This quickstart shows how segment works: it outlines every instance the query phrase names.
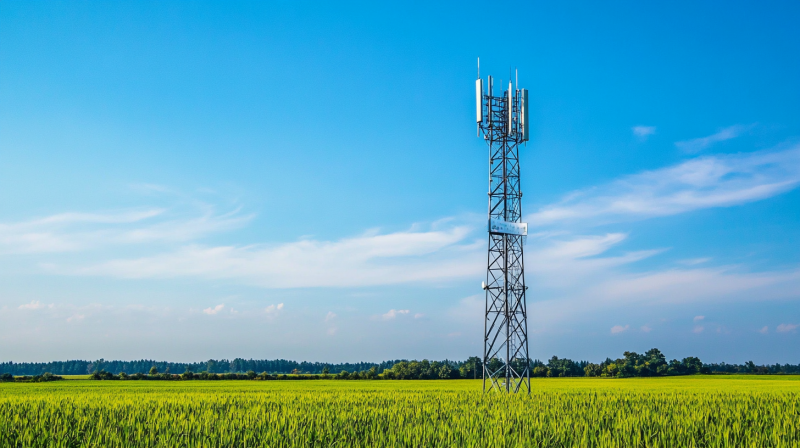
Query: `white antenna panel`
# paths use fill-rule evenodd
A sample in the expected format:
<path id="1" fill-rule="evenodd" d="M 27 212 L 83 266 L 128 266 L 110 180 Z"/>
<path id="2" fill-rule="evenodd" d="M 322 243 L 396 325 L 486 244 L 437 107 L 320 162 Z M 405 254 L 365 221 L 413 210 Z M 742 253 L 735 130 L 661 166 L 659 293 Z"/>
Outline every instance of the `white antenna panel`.
<path id="1" fill-rule="evenodd" d="M 490 124 L 492 121 L 492 102 L 491 98 L 493 94 L 493 80 L 492 76 L 488 76 L 487 85 L 487 90 L 489 98 L 488 108 L 487 113 L 487 120 Z"/>
<path id="2" fill-rule="evenodd" d="M 483 86 L 482 79 L 476 79 L 476 103 L 477 123 L 481 123 L 483 118 L 482 113 L 482 108 Z"/>
<path id="3" fill-rule="evenodd" d="M 522 131 L 523 141 L 529 141 L 529 130 L 528 93 L 528 89 L 521 89 L 521 125 Z"/>
<path id="4" fill-rule="evenodd" d="M 513 117 L 513 98 L 512 83 L 513 82 L 509 81 L 509 85 L 507 93 L 507 111 L 508 109 L 507 118 L 508 123 L 507 128 L 507 135 L 512 135 Z"/>

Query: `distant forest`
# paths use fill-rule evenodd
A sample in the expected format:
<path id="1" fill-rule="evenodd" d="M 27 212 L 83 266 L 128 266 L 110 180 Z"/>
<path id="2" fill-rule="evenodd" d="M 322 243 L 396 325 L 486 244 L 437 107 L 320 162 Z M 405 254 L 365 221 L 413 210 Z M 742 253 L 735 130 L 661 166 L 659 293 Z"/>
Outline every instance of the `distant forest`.
<path id="1" fill-rule="evenodd" d="M 161 373 L 182 374 L 186 372 L 216 374 L 258 372 L 269 374 L 313 374 L 341 373 L 385 372 L 387 378 L 402 379 L 463 378 L 480 378 L 482 370 L 481 358 L 471 357 L 463 361 L 422 361 L 394 360 L 377 363 L 362 362 L 356 363 L 336 363 L 300 362 L 281 359 L 273 360 L 247 360 L 239 358 L 232 360 L 212 360 L 194 363 L 179 363 L 149 360 L 127 361 L 107 361 L 103 359 L 92 361 L 77 360 L 42 363 L 24 363 L 0 362 L 0 374 L 23 375 L 41 375 L 48 373 L 55 375 L 84 375 L 102 371 L 117 375 L 123 372 L 129 375 L 146 374 L 154 368 Z M 711 374 L 800 374 L 800 365 L 780 364 L 758 366 L 751 361 L 741 364 L 705 364 L 695 357 L 668 361 L 659 349 L 651 349 L 643 354 L 625 352 L 622 358 L 606 360 L 598 364 L 553 356 L 549 361 L 531 360 L 532 377 L 619 377 L 684 375 L 700 373 Z M 491 360 L 489 367 L 493 369 L 499 366 L 499 360 Z M 352 375 L 354 379 L 371 375 Z"/>
<path id="2" fill-rule="evenodd" d="M 374 366 L 382 371 L 391 367 L 402 360 L 387 361 L 376 363 L 361 362 L 357 363 L 334 363 L 300 362 L 281 359 L 271 360 L 248 360 L 237 358 L 233 360 L 209 360 L 204 362 L 188 363 L 182 363 L 148 360 L 124 361 L 107 361 L 103 359 L 92 361 L 79 360 L 42 363 L 22 363 L 6 362 L 0 363 L 0 373 L 10 373 L 14 375 L 40 375 L 47 372 L 57 375 L 84 375 L 103 370 L 115 374 L 123 372 L 128 374 L 147 373 L 154 367 L 161 373 L 168 373 L 179 374 L 189 371 L 198 373 L 204 371 L 210 373 L 243 373 L 248 371 L 265 372 L 276 374 L 304 373 L 313 374 L 321 374 L 326 367 L 329 371 L 338 372 L 345 369 L 350 372 L 368 370 Z"/>

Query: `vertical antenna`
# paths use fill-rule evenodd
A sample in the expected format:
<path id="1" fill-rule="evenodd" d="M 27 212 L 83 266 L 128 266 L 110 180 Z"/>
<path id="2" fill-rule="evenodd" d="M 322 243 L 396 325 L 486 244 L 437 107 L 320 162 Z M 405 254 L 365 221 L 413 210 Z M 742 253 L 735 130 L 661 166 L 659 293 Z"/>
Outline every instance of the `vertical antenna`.
<path id="1" fill-rule="evenodd" d="M 483 106 L 482 104 L 483 98 L 483 88 L 482 81 L 480 77 L 480 59 L 478 56 L 477 61 L 477 82 L 479 85 L 479 90 L 477 103 L 478 113 L 478 117 L 479 117 L 477 125 L 477 136 L 480 136 L 482 116 L 483 114 L 482 110 Z M 489 80 L 489 86 L 491 86 L 491 80 Z"/>
<path id="2" fill-rule="evenodd" d="M 507 135 L 511 135 L 513 130 L 514 95 L 512 82 L 513 81 L 509 80 L 509 85 L 507 93 L 507 108 L 508 112 Z"/>
<path id="3" fill-rule="evenodd" d="M 515 67 L 515 84 L 517 89 L 519 89 L 518 82 L 518 71 Z"/>

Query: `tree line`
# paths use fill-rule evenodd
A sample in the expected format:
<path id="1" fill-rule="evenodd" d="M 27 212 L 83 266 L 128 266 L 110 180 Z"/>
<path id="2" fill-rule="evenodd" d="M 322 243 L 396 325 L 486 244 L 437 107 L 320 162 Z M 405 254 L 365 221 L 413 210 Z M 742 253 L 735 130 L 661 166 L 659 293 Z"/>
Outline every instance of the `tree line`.
<path id="1" fill-rule="evenodd" d="M 627 351 L 623 353 L 623 357 L 613 360 L 609 358 L 598 364 L 586 362 L 575 363 L 571 360 L 554 357 L 549 361 L 547 365 L 537 366 L 533 369 L 534 376 L 575 376 L 620 378 L 635 377 L 667 376 L 688 375 L 701 373 L 706 374 L 712 373 L 711 369 L 703 364 L 698 357 L 687 357 L 680 360 L 674 359 L 668 362 L 659 349 L 654 348 L 642 354 Z"/>
<path id="2" fill-rule="evenodd" d="M 42 375 L 26 376 L 16 376 L 16 377 L 9 373 L 0 374 L 0 382 L 33 382 L 33 383 L 54 381 L 63 380 L 61 376 L 54 375 L 48 372 L 47 372 Z"/>
<path id="3" fill-rule="evenodd" d="M 94 361 L 78 360 L 49 362 L 45 363 L 26 363 L 0 362 L 0 373 L 9 373 L 13 375 L 41 375 L 47 372 L 58 375 L 84 375 L 101 370 L 116 374 L 123 372 L 130 374 L 140 373 L 144 374 L 149 372 L 152 367 L 163 373 L 182 373 L 186 371 L 199 372 L 203 371 L 211 373 L 243 373 L 249 371 L 264 371 L 274 374 L 289 374 L 295 372 L 311 374 L 321 374 L 326 367 L 330 371 L 360 371 L 367 370 L 374 366 L 381 371 L 390 368 L 401 360 L 392 360 L 379 363 L 360 362 L 356 363 L 337 363 L 299 362 L 282 359 L 270 360 L 258 360 L 237 358 L 233 360 L 223 359 L 192 363 L 183 363 L 149 360 L 119 361 L 108 361 L 101 359 Z"/>
<path id="4" fill-rule="evenodd" d="M 130 361 L 68 361 L 44 363 L 0 363 L 0 374 L 42 376 L 47 372 L 53 375 L 82 375 L 102 372 L 119 378 L 123 372 L 128 379 L 156 379 L 151 372 L 161 375 L 158 379 L 192 379 L 205 375 L 205 379 L 253 379 L 246 376 L 251 372 L 263 372 L 255 375 L 265 379 L 275 379 L 282 375 L 292 375 L 292 379 L 300 379 L 299 375 L 307 375 L 311 380 L 321 377 L 339 379 L 432 379 L 481 378 L 483 369 L 481 358 L 471 357 L 464 361 L 395 360 L 378 363 L 334 363 L 302 362 L 283 360 L 247 360 L 240 358 L 232 360 L 213 360 L 195 363 L 177 363 L 148 360 Z M 577 361 L 554 356 L 548 361 L 530 360 L 531 377 L 604 377 L 619 378 L 641 376 L 657 376 L 722 373 L 735 374 L 800 374 L 800 365 L 780 364 L 759 366 L 750 361 L 740 365 L 723 363 L 715 364 L 704 364 L 696 357 L 668 360 L 659 350 L 654 348 L 642 354 L 627 351 L 618 359 L 607 359 L 600 363 Z M 487 367 L 494 371 L 503 364 L 500 360 L 492 359 Z M 515 370 L 520 371 L 523 363 L 516 360 Z"/>
<path id="5" fill-rule="evenodd" d="M 472 362 L 457 363 L 452 361 L 397 361 L 390 368 L 386 368 L 381 372 L 376 364 L 368 369 L 351 371 L 343 370 L 333 375 L 328 367 L 324 367 L 320 373 L 305 373 L 295 370 L 291 375 L 263 372 L 259 374 L 252 370 L 245 373 L 217 373 L 202 371 L 197 373 L 187 370 L 180 375 L 166 372 L 160 372 L 156 366 L 151 367 L 147 374 L 139 373 L 129 374 L 122 372 L 116 374 L 102 370 L 93 372 L 89 378 L 95 380 L 165 380 L 169 381 L 186 380 L 312 380 L 325 379 L 347 380 L 412 379 L 453 379 L 477 377 L 478 373 L 476 369 L 480 360 L 477 356 L 467 360 Z"/>

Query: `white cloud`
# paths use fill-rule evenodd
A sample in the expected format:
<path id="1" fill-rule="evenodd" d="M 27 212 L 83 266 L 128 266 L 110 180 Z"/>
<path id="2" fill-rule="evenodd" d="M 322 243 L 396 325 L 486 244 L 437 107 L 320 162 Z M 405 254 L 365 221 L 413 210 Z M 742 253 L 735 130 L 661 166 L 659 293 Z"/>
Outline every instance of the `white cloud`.
<path id="1" fill-rule="evenodd" d="M 422 313 L 416 313 L 414 316 L 415 319 L 420 319 L 426 316 Z"/>
<path id="2" fill-rule="evenodd" d="M 696 322 L 701 321 L 705 319 L 705 316 L 700 315 L 693 317 L 693 321 Z"/>
<path id="3" fill-rule="evenodd" d="M 769 327 L 767 326 L 765 326 L 759 330 L 758 331 L 763 334 L 767 334 L 769 330 Z"/>
<path id="4" fill-rule="evenodd" d="M 157 306 L 147 306 L 139 304 L 119 305 L 106 305 L 98 303 L 90 303 L 78 305 L 69 303 L 45 304 L 35 299 L 30 303 L 21 305 L 16 308 L 25 313 L 25 317 L 17 315 L 23 322 L 29 319 L 51 319 L 73 321 L 93 317 L 104 319 L 111 317 L 131 317 L 135 316 L 149 319 L 168 316 L 171 311 L 171 307 Z M 47 310 L 47 313 L 26 313 L 30 310 Z M 187 310 L 187 315 L 194 311 Z"/>
<path id="5" fill-rule="evenodd" d="M 660 249 L 617 253 L 611 256 L 601 256 L 625 241 L 628 235 L 620 233 L 610 233 L 603 235 L 583 235 L 568 237 L 555 237 L 538 240 L 529 240 L 525 255 L 526 271 L 531 284 L 553 288 L 574 290 L 581 285 L 596 285 L 608 279 L 608 273 L 615 268 L 634 263 L 664 252 Z"/>
<path id="6" fill-rule="evenodd" d="M 83 314 L 75 313 L 66 319 L 67 322 L 75 322 L 83 320 L 86 316 Z"/>
<path id="7" fill-rule="evenodd" d="M 406 231 L 384 234 L 368 233 L 361 236 L 333 241 L 304 240 L 272 246 L 229 246 L 205 247 L 194 245 L 158 255 L 136 259 L 116 259 L 85 268 L 57 270 L 62 274 L 108 276 L 124 278 L 153 278 L 202 277 L 212 279 L 231 279 L 268 288 L 363 286 L 426 281 L 435 281 L 479 275 L 483 269 L 481 253 L 485 250 L 485 240 L 467 240 L 472 229 L 464 226 L 453 226 L 443 229 L 437 223 L 428 231 Z"/>
<path id="8" fill-rule="evenodd" d="M 43 304 L 39 301 L 31 301 L 30 303 L 21 305 L 17 308 L 24 310 L 36 310 L 46 308 L 46 307 L 53 308 L 54 304 L 47 305 Z"/>
<path id="9" fill-rule="evenodd" d="M 659 269 L 631 272 L 624 268 L 642 257 L 638 255 L 604 256 L 608 252 L 621 243 L 625 238 L 588 237 L 577 237 L 573 240 L 549 242 L 542 247 L 529 248 L 526 253 L 526 280 L 535 289 L 531 291 L 537 299 L 532 305 L 533 327 L 557 326 L 564 322 L 574 321 L 577 316 L 585 316 L 605 310 L 646 306 L 673 306 L 685 304 L 704 304 L 783 300 L 796 300 L 800 295 L 800 269 L 782 271 L 748 272 L 741 266 L 722 266 L 710 268 Z M 583 241 L 588 250 L 567 250 L 560 247 L 571 247 L 576 240 Z M 482 299 L 476 295 L 473 314 L 478 317 L 482 311 Z M 537 317 L 547 316 L 546 320 Z"/>
<path id="10" fill-rule="evenodd" d="M 781 324 L 777 326 L 776 331 L 780 333 L 786 333 L 795 331 L 800 325 L 796 324 Z"/>
<path id="11" fill-rule="evenodd" d="M 615 325 L 610 329 L 611 334 L 618 334 L 626 331 L 629 329 L 629 325 L 622 326 L 620 325 Z"/>
<path id="12" fill-rule="evenodd" d="M 699 326 L 695 326 L 692 331 L 698 334 L 703 332 L 705 327 L 697 325 Z"/>
<path id="13" fill-rule="evenodd" d="M 800 271 L 753 273 L 743 273 L 734 268 L 722 268 L 713 269 L 701 269 L 654 271 L 632 274 L 617 274 L 603 283 L 595 285 L 593 292 L 597 296 L 619 304 L 628 303 L 700 303 L 717 302 L 721 300 L 732 301 L 744 301 L 794 298 L 800 290 Z"/>
<path id="14" fill-rule="evenodd" d="M 640 138 L 645 138 L 650 135 L 654 134 L 656 131 L 656 126 L 643 126 L 639 125 L 641 126 L 636 126 L 632 127 L 632 131 L 634 135 Z"/>
<path id="15" fill-rule="evenodd" d="M 199 212 L 195 211 L 193 216 L 172 216 L 163 209 L 136 210 L 104 213 L 63 213 L 28 221 L 12 223 L 0 223 L 0 254 L 73 252 L 101 248 L 105 246 L 139 244 L 153 242 L 186 242 L 211 233 L 239 227 L 250 220 L 253 216 L 239 216 L 239 210 L 223 214 L 215 214 L 212 207 L 204 207 Z"/>
<path id="16" fill-rule="evenodd" d="M 283 309 L 284 305 L 283 303 L 280 303 L 276 305 L 274 304 L 270 305 L 265 308 L 265 312 L 268 314 L 274 314 L 278 312 Z"/>
<path id="17" fill-rule="evenodd" d="M 526 249 L 526 281 L 532 288 L 529 295 L 533 328 L 541 329 L 575 320 L 576 316 L 587 315 L 609 309 L 661 305 L 702 304 L 795 299 L 800 295 L 800 269 L 785 271 L 747 272 L 742 266 L 694 267 L 660 269 L 630 272 L 629 265 L 661 252 L 656 250 L 619 253 L 618 247 L 626 241 L 626 234 L 584 235 L 583 236 L 551 235 L 529 239 Z M 476 294 L 460 300 L 458 304 L 447 311 L 448 316 L 459 323 L 480 322 L 484 311 L 484 294 Z M 539 320 L 539 316 L 547 316 L 546 320 Z M 704 321 L 698 317 L 697 322 Z"/>
<path id="18" fill-rule="evenodd" d="M 641 327 L 640 326 L 640 330 L 645 333 L 650 333 L 648 332 L 652 331 L 652 328 L 646 325 L 645 325 Z"/>
<path id="19" fill-rule="evenodd" d="M 676 142 L 675 145 L 684 152 L 691 153 L 696 153 L 705 149 L 715 143 L 735 138 L 752 129 L 756 125 L 735 125 L 722 129 L 716 133 L 705 137 L 693 139 L 685 141 Z"/>
<path id="20" fill-rule="evenodd" d="M 705 258 L 697 258 L 681 260 L 678 263 L 689 266 L 692 266 L 702 264 L 709 262 L 713 258 L 707 257 L 703 257 Z"/>
<path id="21" fill-rule="evenodd" d="M 329 311 L 324 319 L 325 322 L 327 322 L 331 321 L 337 317 L 337 315 L 331 311 Z"/>
<path id="22" fill-rule="evenodd" d="M 214 307 L 210 307 L 203 310 L 203 314 L 204 313 L 208 315 L 214 315 L 218 313 L 223 309 L 224 309 L 224 304 L 221 304 Z"/>
<path id="23" fill-rule="evenodd" d="M 391 320 L 396 318 L 398 316 L 407 314 L 411 311 L 407 310 L 399 310 L 391 309 L 386 313 L 382 315 L 381 314 L 382 319 L 387 320 Z"/>
<path id="24" fill-rule="evenodd" d="M 82 224 L 119 224 L 134 223 L 161 215 L 165 211 L 162 209 L 150 209 L 148 210 L 132 210 L 113 213 L 90 213 L 70 212 L 58 214 L 18 224 L 17 225 L 24 226 L 38 226 L 52 224 L 73 224 L 77 223 Z"/>
<path id="25" fill-rule="evenodd" d="M 606 185 L 572 193 L 558 203 L 545 206 L 528 217 L 529 224 L 538 226 L 570 221 L 583 221 L 591 224 L 674 215 L 704 208 L 733 206 L 768 198 L 796 188 L 800 183 L 800 146 L 795 146 L 790 149 L 779 151 L 763 151 L 743 154 L 710 156 L 692 159 L 678 165 L 628 176 Z"/>

